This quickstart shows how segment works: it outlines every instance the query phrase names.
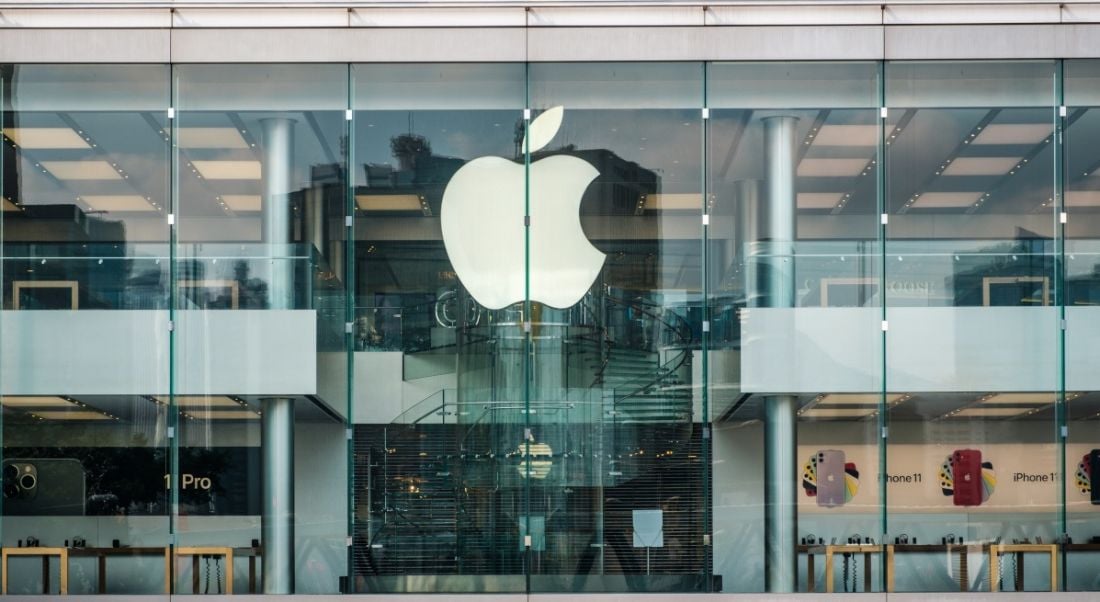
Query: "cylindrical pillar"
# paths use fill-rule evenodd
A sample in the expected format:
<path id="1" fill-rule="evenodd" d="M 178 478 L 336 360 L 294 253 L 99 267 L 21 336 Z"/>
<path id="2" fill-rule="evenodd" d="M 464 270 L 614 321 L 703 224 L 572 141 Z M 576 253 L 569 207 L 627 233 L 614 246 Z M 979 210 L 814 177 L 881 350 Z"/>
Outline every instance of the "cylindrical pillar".
<path id="1" fill-rule="evenodd" d="M 261 120 L 263 140 L 262 167 L 262 185 L 263 239 L 267 247 L 270 269 L 268 283 L 269 309 L 292 309 L 294 291 L 293 284 L 294 264 L 290 258 L 291 228 L 291 216 L 290 197 L 292 191 L 293 155 L 293 132 L 295 121 L 289 118 L 275 117 Z"/>
<path id="2" fill-rule="evenodd" d="M 728 250 L 726 259 L 728 265 L 739 265 L 742 272 L 741 277 L 744 288 L 747 307 L 760 307 L 761 288 L 758 278 L 759 271 L 756 263 L 759 259 L 756 255 L 762 252 L 760 241 L 760 179 L 742 179 L 734 182 L 733 186 L 735 219 L 733 237 L 733 247 Z"/>
<path id="3" fill-rule="evenodd" d="M 769 307 L 793 307 L 795 297 L 794 244 L 796 230 L 795 169 L 794 160 L 796 117 L 788 116 L 775 116 L 764 118 L 766 227 L 763 234 L 767 243 L 767 253 L 770 259 L 767 271 L 766 292 Z"/>
<path id="4" fill-rule="evenodd" d="M 797 442 L 797 397 L 790 395 L 770 395 L 765 398 L 765 531 L 767 592 L 792 593 L 797 588 L 797 513 L 798 463 L 796 450 Z M 766 274 L 762 283 L 767 307 L 793 308 L 795 301 L 794 243 L 796 234 L 795 163 L 795 130 L 798 118 L 791 116 L 774 116 L 764 118 L 766 227 L 764 232 L 767 250 Z"/>
<path id="5" fill-rule="evenodd" d="M 262 398 L 261 442 L 262 460 L 262 505 L 261 522 L 262 574 L 263 594 L 294 594 L 294 577 L 295 573 L 294 550 L 295 543 L 294 530 L 295 515 L 294 504 L 294 399 L 287 397 Z"/>

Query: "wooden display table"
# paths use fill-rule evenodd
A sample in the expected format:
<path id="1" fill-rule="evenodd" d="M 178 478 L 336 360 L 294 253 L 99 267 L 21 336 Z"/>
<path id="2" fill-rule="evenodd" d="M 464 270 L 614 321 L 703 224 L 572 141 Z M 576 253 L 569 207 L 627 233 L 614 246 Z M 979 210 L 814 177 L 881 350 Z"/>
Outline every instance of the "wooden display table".
<path id="1" fill-rule="evenodd" d="M 256 560 L 261 557 L 261 547 L 243 547 L 233 549 L 236 556 L 244 556 L 248 558 L 248 593 L 257 593 L 256 582 Z"/>
<path id="2" fill-rule="evenodd" d="M 34 556 L 41 557 L 42 562 L 43 594 L 48 594 L 50 581 L 49 574 L 49 558 L 56 555 L 59 559 L 59 593 L 66 596 L 68 592 L 68 549 L 61 547 L 18 547 L 16 548 L 0 548 L 0 594 L 6 595 L 8 588 L 8 561 L 10 556 Z"/>
<path id="3" fill-rule="evenodd" d="M 816 591 L 815 559 L 816 555 L 824 554 L 826 546 L 823 544 L 818 544 L 810 545 L 802 544 L 797 546 L 797 552 L 800 554 L 807 554 L 807 568 L 806 583 L 807 587 L 806 591 L 812 593 Z"/>
<path id="4" fill-rule="evenodd" d="M 872 554 L 883 552 L 883 546 L 876 544 L 847 544 L 843 545 L 829 545 L 825 547 L 826 593 L 834 593 L 834 555 L 838 553 L 859 554 L 864 555 L 864 574 L 863 583 L 865 592 L 870 592 L 872 587 L 871 570 L 870 571 Z"/>
<path id="5" fill-rule="evenodd" d="M 183 556 L 190 556 L 192 560 L 192 594 L 199 594 L 200 570 L 200 559 L 204 556 L 220 556 L 225 558 L 225 577 L 226 583 L 225 594 L 233 594 L 233 563 L 234 549 L 230 547 L 177 547 L 174 552 L 176 558 Z"/>
<path id="6" fill-rule="evenodd" d="M 974 543 L 968 544 L 894 544 L 886 546 L 886 592 L 895 592 L 895 555 L 899 553 L 931 553 L 944 552 L 948 554 L 958 554 L 959 560 L 959 591 L 964 592 L 969 591 L 969 580 L 968 553 L 973 550 L 978 550 L 984 553 L 989 550 L 989 544 Z"/>
<path id="7" fill-rule="evenodd" d="M 1015 591 L 1024 591 L 1023 577 L 1024 573 L 1024 553 L 1044 553 L 1049 555 L 1050 561 L 1050 591 L 1057 591 L 1058 583 L 1057 544 L 991 544 L 989 553 L 990 563 L 989 577 L 991 593 L 998 591 L 1000 579 L 1000 555 L 1007 553 L 1016 553 Z"/>
<path id="8" fill-rule="evenodd" d="M 160 556 L 164 557 L 165 579 L 165 594 L 170 593 L 171 566 L 169 548 L 163 547 L 87 547 L 83 548 L 69 548 L 68 557 L 96 557 L 98 573 L 97 593 L 106 594 L 107 574 L 107 557 L 144 556 Z"/>

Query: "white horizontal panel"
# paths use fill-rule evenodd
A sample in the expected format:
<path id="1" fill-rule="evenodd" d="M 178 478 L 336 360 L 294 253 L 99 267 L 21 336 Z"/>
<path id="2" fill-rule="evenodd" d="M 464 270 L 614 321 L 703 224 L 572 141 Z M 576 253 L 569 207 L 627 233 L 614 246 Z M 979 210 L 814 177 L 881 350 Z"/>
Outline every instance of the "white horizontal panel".
<path id="1" fill-rule="evenodd" d="M 364 28 L 348 30 L 344 51 L 347 60 L 351 62 L 385 62 L 398 63 L 421 62 L 523 62 L 526 56 L 526 37 L 524 28 L 514 27 L 458 27 L 445 29 L 385 28 L 370 29 Z"/>
<path id="2" fill-rule="evenodd" d="M 344 62 L 349 52 L 346 42 L 347 28 L 318 29 L 230 29 L 183 28 L 172 32 L 171 42 L 173 63 L 263 63 Z"/>
<path id="3" fill-rule="evenodd" d="M 169 63 L 170 29 L 6 29 L 0 36 L 0 63 Z"/>
<path id="4" fill-rule="evenodd" d="M 1063 6 L 1061 20 L 1064 23 L 1100 23 L 1100 3 L 1091 3 L 1089 4 L 1067 4 Z"/>
<path id="5" fill-rule="evenodd" d="M 882 23 L 882 10 L 878 5 L 844 6 L 719 6 L 709 7 L 706 12 L 706 25 L 877 25 Z"/>
<path id="6" fill-rule="evenodd" d="M 1061 18 L 1061 12 L 1058 4 L 1026 4 L 1015 3 L 1011 4 L 908 4 L 886 5 L 883 17 L 886 24 L 984 24 L 1009 23 L 1058 23 Z"/>
<path id="7" fill-rule="evenodd" d="M 171 13 L 168 9 L 8 9 L 0 10 L 0 27 L 51 28 L 96 28 L 100 27 L 119 28 L 157 28 L 170 27 L 172 22 Z"/>
<path id="8" fill-rule="evenodd" d="M 700 6 L 590 7 L 578 6 L 568 6 L 550 7 L 534 6 L 528 12 L 528 26 L 569 26 L 578 27 L 601 26 L 691 26 L 704 24 L 704 9 Z"/>
<path id="9" fill-rule="evenodd" d="M 770 26 L 710 27 L 703 28 L 704 44 L 704 59 L 709 60 L 875 60 L 883 57 L 883 35 L 882 26 L 794 26 L 788 27 Z"/>
<path id="10" fill-rule="evenodd" d="M 916 59 L 1018 59 L 1055 57 L 1060 35 L 1065 34 L 1063 25 L 912 25 L 886 26 L 885 45 L 885 58 L 889 60 Z"/>
<path id="11" fill-rule="evenodd" d="M 548 27 L 527 29 L 528 43 L 528 56 L 530 61 L 636 61 L 653 60 L 658 61 L 697 60 L 702 56 L 707 28 L 697 27 Z"/>
<path id="12" fill-rule="evenodd" d="M 217 8 L 219 9 L 179 8 L 174 11 L 173 27 L 248 28 L 324 27 L 343 27 L 348 25 L 349 18 L 347 9 L 296 9 L 292 8 L 280 9 L 265 8 L 237 9 Z"/>
<path id="13" fill-rule="evenodd" d="M 477 8 L 460 8 L 427 7 L 423 8 L 362 8 L 351 10 L 350 23 L 352 27 L 522 27 L 526 25 L 526 11 L 521 7 Z"/>

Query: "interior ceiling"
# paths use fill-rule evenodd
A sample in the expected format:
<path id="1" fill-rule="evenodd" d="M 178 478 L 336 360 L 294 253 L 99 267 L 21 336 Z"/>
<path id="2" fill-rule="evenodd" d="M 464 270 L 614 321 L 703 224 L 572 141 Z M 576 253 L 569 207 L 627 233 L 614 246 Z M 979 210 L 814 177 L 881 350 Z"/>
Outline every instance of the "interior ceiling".
<path id="1" fill-rule="evenodd" d="M 0 396 L 0 405 L 3 409 L 3 420 L 10 424 L 76 423 L 103 424 L 111 422 L 126 424 L 156 424 L 167 407 L 168 396 L 104 395 L 72 395 L 58 396 Z M 180 396 L 178 403 L 183 421 L 229 423 L 254 423 L 259 425 L 262 403 L 257 396 L 220 395 L 216 396 Z M 295 422 L 328 422 L 334 420 L 332 413 L 313 397 L 298 397 L 295 404 Z"/>
<path id="2" fill-rule="evenodd" d="M 927 422 L 933 421 L 958 422 L 970 420 L 993 421 L 1032 421 L 1054 424 L 1056 391 L 1035 392 L 1001 392 L 901 393 L 826 393 L 797 395 L 800 421 L 876 421 L 880 401 L 885 403 L 890 421 Z M 725 407 L 725 411 L 720 413 L 722 421 L 738 422 L 764 419 L 764 405 L 768 396 L 757 394 L 739 394 L 728 391 L 725 396 L 719 394 L 715 407 Z M 1065 392 L 1067 420 L 1075 422 L 1100 420 L 1100 392 Z"/>

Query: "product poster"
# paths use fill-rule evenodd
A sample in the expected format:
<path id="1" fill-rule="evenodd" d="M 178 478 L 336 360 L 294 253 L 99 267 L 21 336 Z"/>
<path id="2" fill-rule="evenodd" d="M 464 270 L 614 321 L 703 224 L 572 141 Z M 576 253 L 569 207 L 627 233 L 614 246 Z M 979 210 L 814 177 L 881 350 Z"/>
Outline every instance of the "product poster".
<path id="1" fill-rule="evenodd" d="M 1054 444 L 975 444 L 960 442 L 956 444 L 890 444 L 887 450 L 886 488 L 888 508 L 893 512 L 922 513 L 945 513 L 1052 512 L 1058 509 L 1060 483 L 1058 447 Z M 798 446 L 800 489 L 799 512 L 810 513 L 846 512 L 877 512 L 880 504 L 879 449 L 877 445 L 845 445 L 841 446 Z M 1093 446 L 1067 446 L 1068 475 L 1067 502 L 1072 511 L 1086 511 L 1093 507 L 1089 463 L 1085 461 Z"/>

